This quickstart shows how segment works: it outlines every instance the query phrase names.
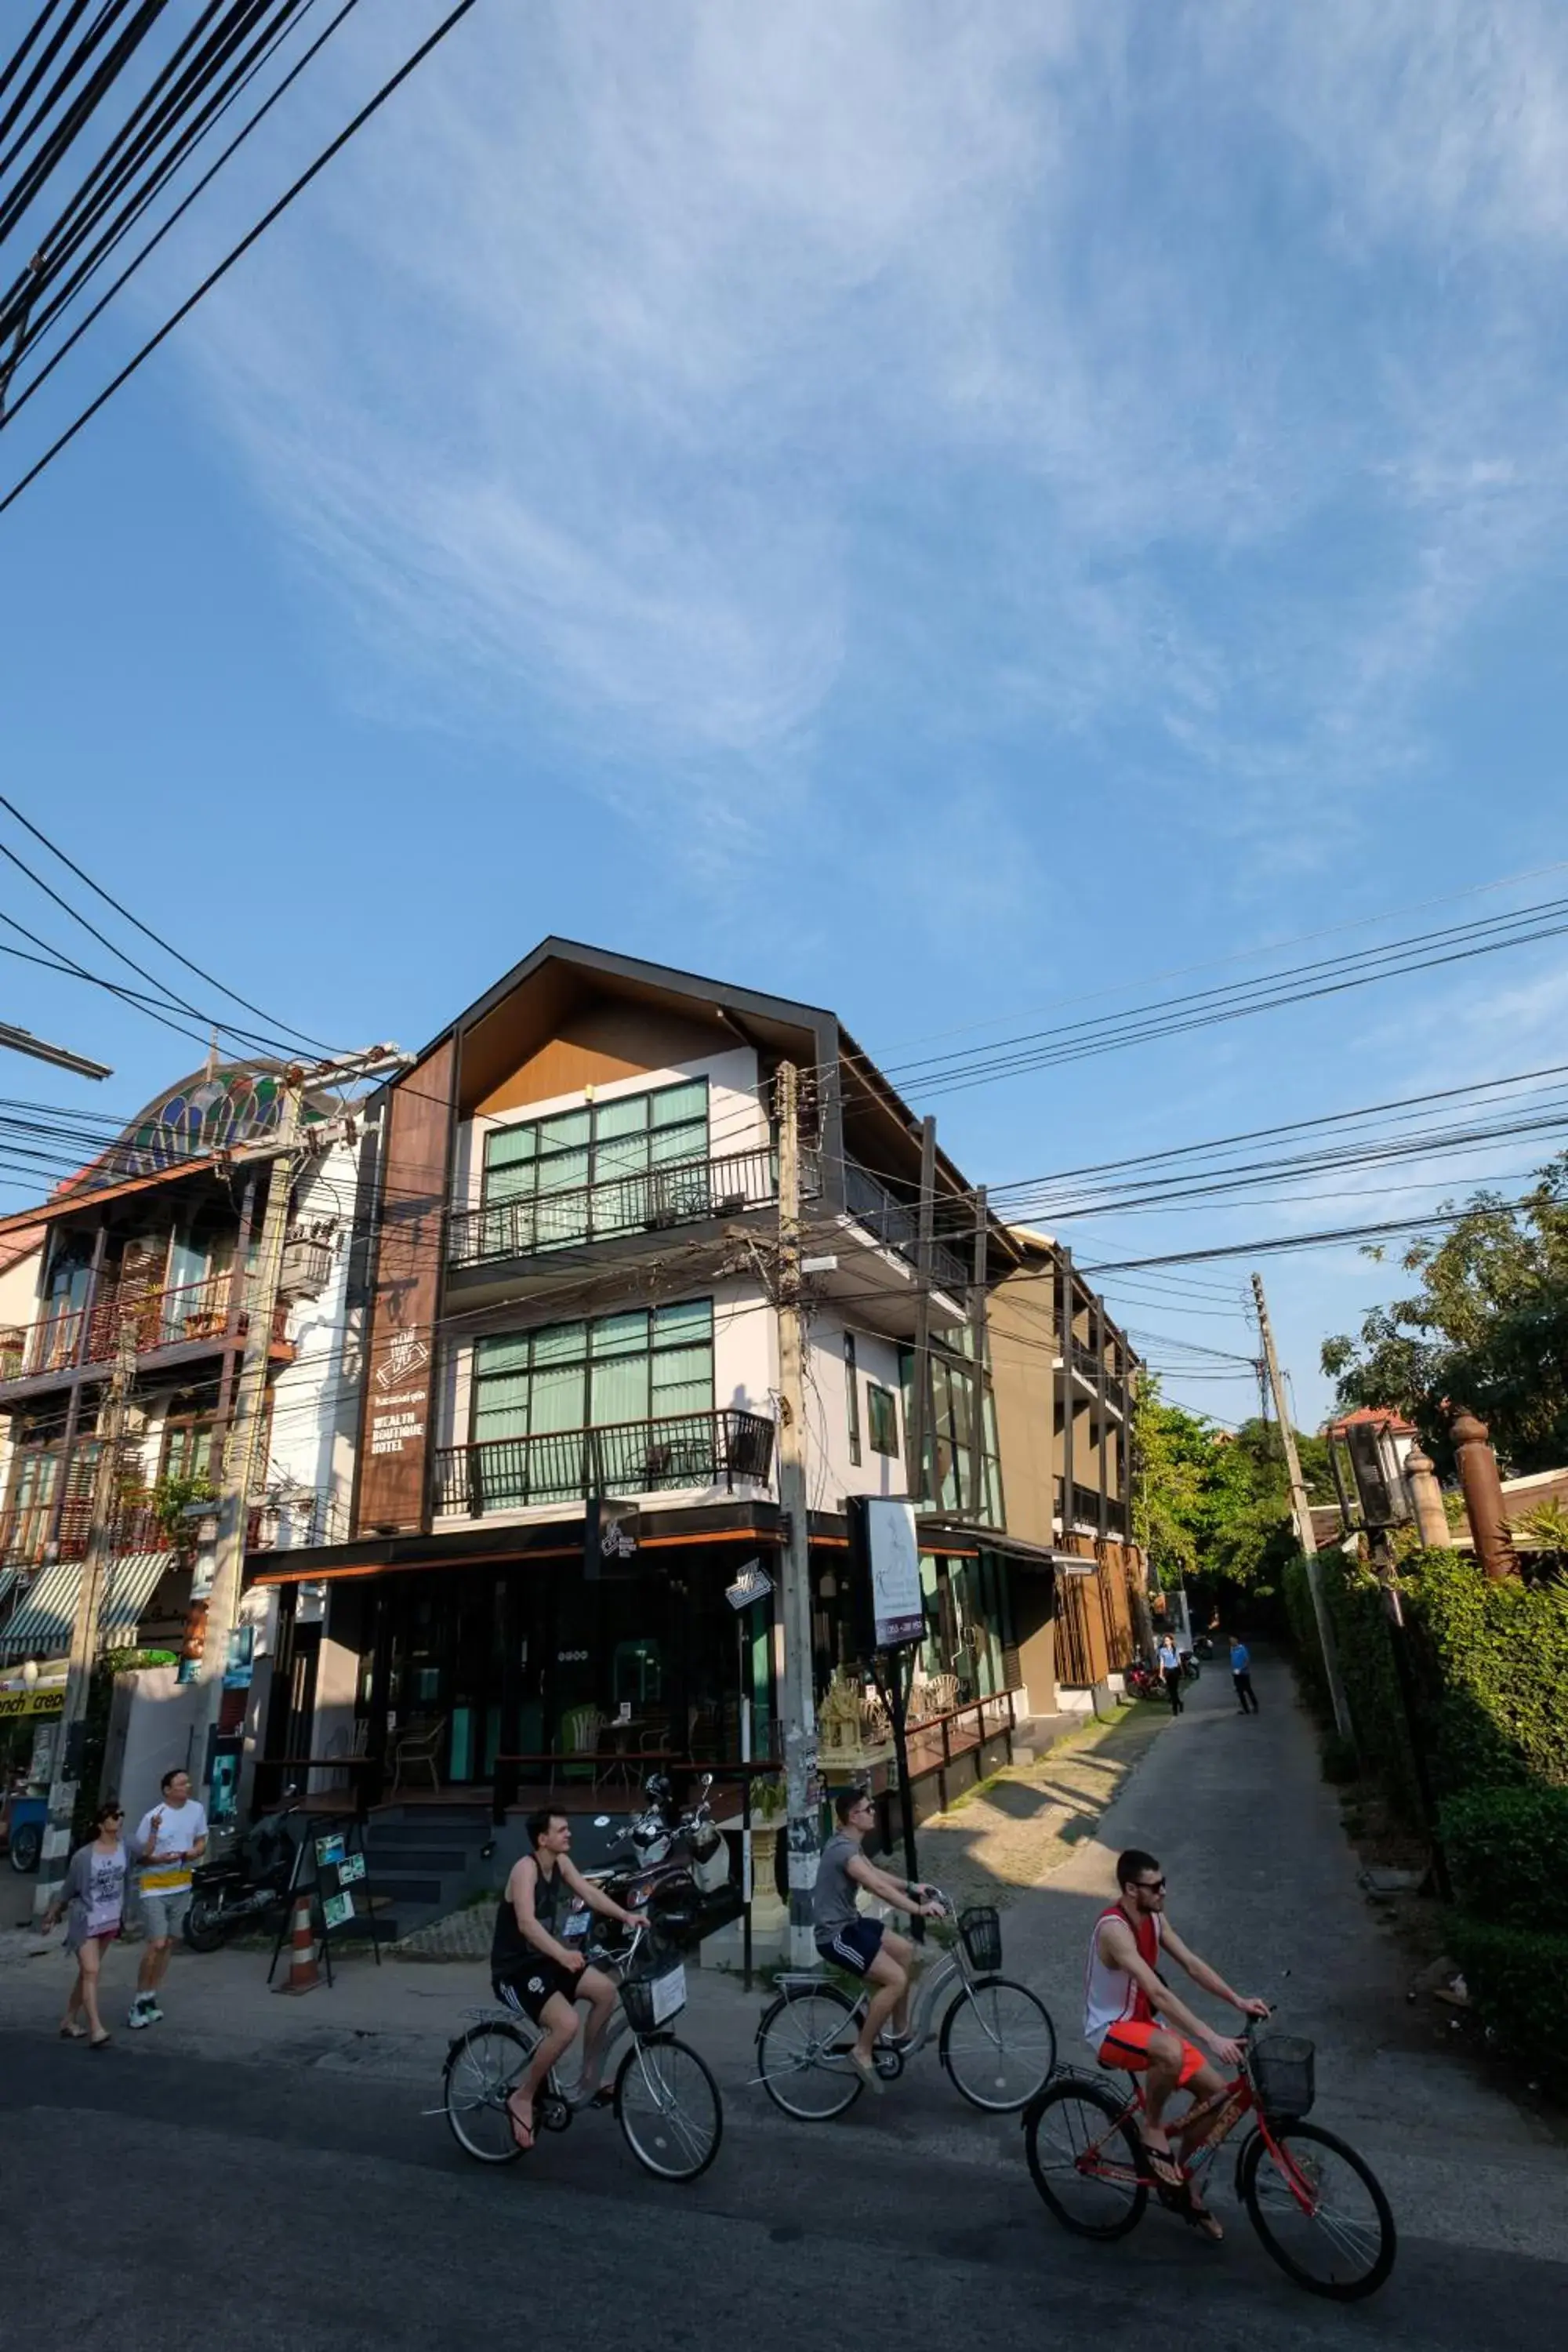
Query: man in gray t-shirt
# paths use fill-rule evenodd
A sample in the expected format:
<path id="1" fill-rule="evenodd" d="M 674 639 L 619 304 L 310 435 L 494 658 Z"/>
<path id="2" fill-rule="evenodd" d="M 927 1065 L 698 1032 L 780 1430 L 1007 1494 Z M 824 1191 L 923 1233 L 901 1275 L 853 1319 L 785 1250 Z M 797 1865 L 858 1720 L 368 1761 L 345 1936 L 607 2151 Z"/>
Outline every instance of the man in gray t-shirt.
<path id="1" fill-rule="evenodd" d="M 850 2057 L 867 2084 L 879 2094 L 883 2086 L 875 2067 L 874 2052 L 879 2034 L 890 2019 L 894 2044 L 907 2040 L 910 1972 L 915 1955 L 910 1941 L 858 1913 L 857 1895 L 862 1889 L 878 1900 L 914 1916 L 939 1916 L 941 1908 L 925 1887 L 905 1883 L 877 1868 L 863 1853 L 863 1838 L 876 1822 L 875 1806 L 864 1790 L 840 1790 L 834 1801 L 838 1828 L 821 1853 L 814 1895 L 814 1927 L 818 1956 L 871 1981 L 875 1988 Z"/>

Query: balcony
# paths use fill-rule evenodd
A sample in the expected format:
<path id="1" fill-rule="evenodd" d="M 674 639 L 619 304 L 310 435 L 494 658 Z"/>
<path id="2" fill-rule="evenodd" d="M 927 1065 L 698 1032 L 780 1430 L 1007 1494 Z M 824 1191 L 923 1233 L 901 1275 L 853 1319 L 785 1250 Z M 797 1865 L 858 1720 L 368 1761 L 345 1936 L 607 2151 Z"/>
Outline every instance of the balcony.
<path id="1" fill-rule="evenodd" d="M 1072 1487 L 1072 1508 L 1071 1529 L 1098 1531 L 1100 1527 L 1100 1497 L 1098 1488 L 1088 1487 L 1074 1480 Z M 1125 1503 L 1113 1496 L 1105 1499 L 1107 1534 L 1120 1538 L 1126 1533 L 1127 1515 Z M 1054 1507 L 1058 1526 L 1064 1532 L 1071 1531 L 1064 1511 L 1064 1481 L 1058 1477 L 1054 1482 Z"/>
<path id="2" fill-rule="evenodd" d="M 0 1385 L 48 1379 L 82 1367 L 108 1364 L 115 1356 L 121 1318 L 129 1317 L 134 1328 L 139 1357 L 171 1348 L 216 1347 L 230 1339 L 243 1342 L 248 1319 L 242 1307 L 230 1324 L 235 1276 L 227 1270 L 197 1284 L 137 1292 L 124 1297 L 111 1290 L 90 1308 L 57 1307 L 33 1324 L 0 1331 Z M 280 1303 L 273 1314 L 273 1350 L 286 1349 L 287 1304 Z"/>
<path id="3" fill-rule="evenodd" d="M 466 1268 L 736 1215 L 772 1204 L 777 1198 L 776 1157 L 771 1150 L 761 1149 L 718 1158 L 674 1164 L 616 1177 L 588 1186 L 455 1212 L 449 1223 L 447 1259 L 453 1268 Z M 812 1169 L 805 1189 L 815 1193 L 816 1181 Z"/>
<path id="4" fill-rule="evenodd" d="M 894 1195 L 874 1174 L 853 1162 L 845 1162 L 845 1206 L 851 1219 L 915 1267 L 919 1260 L 919 1219 L 916 1208 Z M 965 1295 L 971 1276 L 959 1257 L 941 1242 L 932 1242 L 931 1268 L 934 1285 L 955 1297 Z"/>
<path id="5" fill-rule="evenodd" d="M 1071 1352 L 1074 1375 L 1098 1393 L 1103 1374 L 1105 1400 L 1121 1415 L 1125 1410 L 1126 1393 L 1123 1381 L 1091 1346 L 1074 1340 Z M 1062 1365 L 1059 1353 L 1056 1359 L 1056 1368 L 1059 1370 Z"/>
<path id="6" fill-rule="evenodd" d="M 435 1509 L 437 1516 L 458 1515 L 470 1517 L 601 1495 L 627 1496 L 720 1486 L 732 1491 L 736 1480 L 765 1484 L 771 1469 L 774 1423 L 765 1417 L 742 1410 L 726 1410 L 437 1449 L 435 1459 Z"/>

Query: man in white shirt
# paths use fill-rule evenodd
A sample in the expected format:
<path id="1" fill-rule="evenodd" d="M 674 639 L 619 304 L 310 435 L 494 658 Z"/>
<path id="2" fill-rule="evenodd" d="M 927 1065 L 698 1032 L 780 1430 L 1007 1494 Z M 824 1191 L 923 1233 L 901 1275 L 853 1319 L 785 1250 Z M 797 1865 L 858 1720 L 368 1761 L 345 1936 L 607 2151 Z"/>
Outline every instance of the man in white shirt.
<path id="1" fill-rule="evenodd" d="M 139 1971 L 137 1993 L 128 2021 L 131 2030 L 141 2030 L 161 2021 L 163 2013 L 158 1998 L 174 1937 L 179 1934 L 191 1904 L 193 1866 L 205 1853 L 208 1824 L 203 1806 L 192 1798 L 190 1778 L 183 1769 L 174 1769 L 162 1777 L 162 1802 L 144 1816 L 132 1839 L 132 1849 L 141 1864 L 140 1882 L 147 1938 Z"/>

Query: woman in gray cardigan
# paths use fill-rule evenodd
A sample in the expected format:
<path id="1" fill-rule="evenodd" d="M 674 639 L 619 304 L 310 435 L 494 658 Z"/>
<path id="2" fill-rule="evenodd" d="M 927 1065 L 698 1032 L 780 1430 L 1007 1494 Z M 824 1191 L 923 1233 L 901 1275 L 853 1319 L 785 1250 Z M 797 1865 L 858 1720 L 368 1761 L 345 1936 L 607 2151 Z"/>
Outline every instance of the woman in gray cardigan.
<path id="1" fill-rule="evenodd" d="M 77 1959 L 77 1975 L 59 2030 L 61 2039 L 82 2039 L 78 2012 L 86 2011 L 90 2048 L 101 2049 L 112 2039 L 102 2024 L 98 1998 L 101 1957 L 108 1945 L 120 1936 L 122 1926 L 129 1859 L 120 1833 L 124 1812 L 116 1800 L 101 1802 L 96 1815 L 96 1837 L 72 1855 L 65 1879 L 45 1916 L 44 1927 L 52 1928 L 63 1911 L 68 1913 L 65 1949 Z"/>

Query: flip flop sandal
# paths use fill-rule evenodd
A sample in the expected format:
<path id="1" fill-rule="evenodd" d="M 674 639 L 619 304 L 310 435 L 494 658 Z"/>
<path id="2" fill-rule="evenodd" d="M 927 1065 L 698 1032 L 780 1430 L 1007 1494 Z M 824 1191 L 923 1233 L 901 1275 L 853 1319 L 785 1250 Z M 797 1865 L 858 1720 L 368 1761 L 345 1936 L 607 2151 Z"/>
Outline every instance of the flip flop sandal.
<path id="1" fill-rule="evenodd" d="M 873 2059 L 864 2058 L 857 2050 L 850 2053 L 852 2065 L 867 2088 L 879 2097 L 883 2093 L 885 2084 Z"/>
<path id="2" fill-rule="evenodd" d="M 611 2107 L 615 2100 L 615 2090 L 612 2084 L 602 2084 L 592 2095 L 587 2104 L 590 2108 L 600 2109 Z"/>
<path id="3" fill-rule="evenodd" d="M 532 2125 L 523 2123 L 508 2098 L 506 2109 L 515 2146 L 522 2152 L 531 2152 L 535 2142 L 535 2134 Z"/>
<path id="4" fill-rule="evenodd" d="M 1188 2195 L 1184 2217 L 1187 2222 L 1206 2242 L 1216 2244 L 1223 2242 L 1226 2235 L 1225 2229 L 1212 2209 L 1193 2203 L 1189 2183 Z"/>
<path id="5" fill-rule="evenodd" d="M 1182 2173 L 1178 2161 L 1172 2150 L 1157 2148 L 1141 2137 L 1140 2144 L 1141 2151 L 1153 2175 L 1153 2188 L 1159 2202 L 1167 2210 L 1186 2213 L 1190 2200 L 1190 2185 Z"/>
<path id="6" fill-rule="evenodd" d="M 89 2047 L 95 2051 L 103 2049 L 110 2044 L 114 2037 L 107 2031 L 100 2035 L 89 2041 Z"/>
<path id="7" fill-rule="evenodd" d="M 58 2038 L 73 2042 L 87 2038 L 87 2029 L 63 2022 L 58 2029 Z"/>

